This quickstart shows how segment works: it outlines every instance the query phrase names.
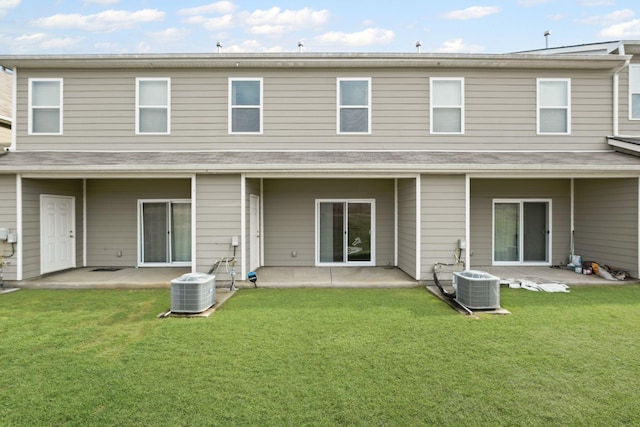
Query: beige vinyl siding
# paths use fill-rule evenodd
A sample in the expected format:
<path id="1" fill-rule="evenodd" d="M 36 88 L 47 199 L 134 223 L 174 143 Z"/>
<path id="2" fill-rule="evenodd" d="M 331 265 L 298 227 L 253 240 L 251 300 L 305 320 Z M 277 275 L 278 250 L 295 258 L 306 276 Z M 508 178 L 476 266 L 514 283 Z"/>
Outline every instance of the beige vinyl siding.
<path id="1" fill-rule="evenodd" d="M 16 179 L 16 175 L 0 175 L 0 200 L 3 200 L 0 204 L 0 227 L 9 229 L 10 232 L 17 233 L 17 222 Z M 3 274 L 5 280 L 16 280 L 16 263 L 17 255 L 9 256 L 12 250 L 10 244 L 0 242 L 0 247 L 5 258 L 4 259 L 5 264 Z"/>
<path id="2" fill-rule="evenodd" d="M 466 211 L 466 177 L 462 175 L 422 175 L 421 181 L 421 280 L 432 280 L 433 267 L 435 263 L 453 263 L 455 251 L 458 246 L 458 239 L 465 239 Z"/>
<path id="3" fill-rule="evenodd" d="M 379 266 L 394 265 L 394 181 L 378 179 L 329 179 L 325 180 L 309 179 L 264 179 L 264 227 L 263 231 L 265 266 L 315 266 L 315 248 L 316 240 L 315 231 L 316 199 L 375 199 L 376 207 L 376 257 L 375 264 Z M 296 251 L 296 257 L 292 256 L 292 251 Z"/>
<path id="4" fill-rule="evenodd" d="M 612 78 L 608 72 L 570 70 L 556 71 L 534 70 L 398 68 L 372 69 L 336 69 L 306 68 L 302 69 L 238 69 L 94 70 L 25 70 L 18 73 L 18 135 L 21 149 L 130 150 L 291 149 L 420 149 L 449 150 L 454 144 L 456 149 L 513 150 L 517 141 L 517 149 L 556 150 L 606 148 L 605 136 L 612 132 Z M 555 137 L 536 135 L 536 81 L 538 77 L 572 78 L 572 135 Z M 27 135 L 28 80 L 32 78 L 64 78 L 64 136 Z M 135 135 L 135 77 L 171 77 L 171 135 Z M 465 135 L 429 135 L 429 77 L 465 77 Z M 264 78 L 264 128 L 262 135 L 229 135 L 228 130 L 228 77 L 249 77 Z M 336 81 L 338 77 L 366 77 L 372 80 L 371 135 L 339 135 L 336 131 Z"/>
<path id="5" fill-rule="evenodd" d="M 417 233 L 416 226 L 417 204 L 416 183 L 416 179 L 397 179 L 398 208 L 398 267 L 405 272 L 415 278 L 416 274 L 416 257 Z"/>
<path id="6" fill-rule="evenodd" d="M 570 192 L 570 179 L 471 179 L 470 230 L 470 241 L 467 246 L 471 253 L 471 260 L 472 268 L 492 265 L 493 199 L 551 199 L 552 213 L 552 264 L 566 263 L 570 249 L 570 227 L 571 223 Z"/>
<path id="7" fill-rule="evenodd" d="M 156 199 L 160 200 L 177 199 L 191 199 L 191 181 L 187 179 L 94 179 L 87 182 L 87 266 L 115 266 L 119 267 L 136 266 L 138 261 L 138 200 L 143 199 Z"/>
<path id="8" fill-rule="evenodd" d="M 575 181 L 575 253 L 579 255 L 586 261 L 595 261 L 602 265 L 608 265 L 630 271 L 633 277 L 639 277 L 638 254 L 638 178 L 629 178 L 627 179 L 580 179 Z"/>
<path id="9" fill-rule="evenodd" d="M 76 265 L 81 267 L 83 258 L 82 250 L 83 234 L 82 221 L 83 217 L 82 196 L 82 180 L 56 180 L 22 179 L 23 202 L 23 227 L 22 236 L 17 237 L 22 239 L 23 257 L 23 280 L 41 275 L 40 238 L 40 195 L 75 196 L 75 231 Z"/>
<path id="10" fill-rule="evenodd" d="M 233 236 L 241 237 L 241 175 L 197 175 L 196 180 L 196 249 L 197 253 L 196 266 L 197 271 L 207 272 L 216 260 L 233 256 L 233 248 L 230 241 Z M 220 268 L 216 276 L 217 283 L 230 280 L 230 276 L 225 268 Z M 239 278 L 247 272 L 242 272 L 238 262 L 236 272 Z"/>

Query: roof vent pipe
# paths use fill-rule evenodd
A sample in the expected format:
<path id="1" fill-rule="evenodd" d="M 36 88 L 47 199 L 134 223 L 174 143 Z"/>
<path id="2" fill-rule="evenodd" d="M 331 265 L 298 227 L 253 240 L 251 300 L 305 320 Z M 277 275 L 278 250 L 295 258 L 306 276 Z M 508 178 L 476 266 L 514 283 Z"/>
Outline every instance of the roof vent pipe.
<path id="1" fill-rule="evenodd" d="M 304 46 L 303 42 L 301 41 L 298 42 L 299 53 L 301 53 Z"/>
<path id="2" fill-rule="evenodd" d="M 551 33 L 549 30 L 547 30 L 544 32 L 545 42 L 545 49 L 547 49 L 549 48 L 548 39 Z"/>
<path id="3" fill-rule="evenodd" d="M 417 41 L 416 44 L 417 53 L 420 54 L 421 52 L 422 43 L 419 41 Z"/>
<path id="4" fill-rule="evenodd" d="M 217 53 L 221 53 L 222 47 L 222 46 L 221 42 L 217 42 Z"/>

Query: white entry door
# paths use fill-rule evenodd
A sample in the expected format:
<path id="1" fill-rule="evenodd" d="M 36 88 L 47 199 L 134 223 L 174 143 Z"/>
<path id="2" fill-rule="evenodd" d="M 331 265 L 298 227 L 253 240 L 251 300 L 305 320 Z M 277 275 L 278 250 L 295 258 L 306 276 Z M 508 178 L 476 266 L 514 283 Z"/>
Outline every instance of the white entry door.
<path id="1" fill-rule="evenodd" d="M 40 195 L 41 252 L 41 274 L 67 269 L 75 267 L 75 217 L 74 213 L 75 197 L 62 196 Z"/>
<path id="2" fill-rule="evenodd" d="M 260 241 L 260 198 L 255 195 L 250 195 L 250 207 L 249 230 L 249 240 L 250 262 L 249 269 L 252 271 L 260 267 L 261 242 Z"/>

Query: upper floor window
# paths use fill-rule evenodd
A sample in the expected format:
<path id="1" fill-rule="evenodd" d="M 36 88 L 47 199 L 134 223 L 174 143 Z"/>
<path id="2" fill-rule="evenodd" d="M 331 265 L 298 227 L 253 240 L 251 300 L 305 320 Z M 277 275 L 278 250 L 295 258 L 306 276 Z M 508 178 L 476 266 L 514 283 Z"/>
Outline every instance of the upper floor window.
<path id="1" fill-rule="evenodd" d="M 570 134 L 570 116 L 571 118 L 570 103 L 571 96 L 570 87 L 570 79 L 539 78 L 537 81 L 537 100 L 538 108 L 537 121 L 537 130 L 538 134 Z"/>
<path id="2" fill-rule="evenodd" d="M 60 135 L 63 133 L 63 80 L 59 78 L 53 79 L 29 79 L 29 134 Z"/>
<path id="3" fill-rule="evenodd" d="M 262 91 L 262 78 L 231 78 L 229 81 L 229 133 L 262 133 L 263 116 L 262 111 L 263 94 Z"/>
<path id="4" fill-rule="evenodd" d="M 338 133 L 355 133 L 366 134 L 370 133 L 371 105 L 371 78 L 338 78 L 338 91 L 337 95 L 338 111 Z"/>
<path id="5" fill-rule="evenodd" d="M 170 78 L 138 78 L 136 88 L 136 133 L 141 134 L 170 134 Z"/>
<path id="6" fill-rule="evenodd" d="M 629 119 L 632 120 L 636 119 L 640 119 L 640 64 L 633 64 L 629 66 Z"/>
<path id="7" fill-rule="evenodd" d="M 432 77 L 430 80 L 430 107 L 431 111 L 430 132 L 436 134 L 464 134 L 464 78 L 440 78 Z"/>

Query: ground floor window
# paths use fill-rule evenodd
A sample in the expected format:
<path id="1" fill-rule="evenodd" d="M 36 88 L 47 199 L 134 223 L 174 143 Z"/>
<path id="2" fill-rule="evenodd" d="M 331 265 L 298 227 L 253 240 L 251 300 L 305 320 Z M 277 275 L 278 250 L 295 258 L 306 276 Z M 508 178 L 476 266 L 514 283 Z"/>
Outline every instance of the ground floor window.
<path id="1" fill-rule="evenodd" d="M 495 199 L 493 203 L 493 265 L 508 265 L 531 264 L 546 265 L 550 263 L 551 255 L 551 200 L 529 200 L 507 199 Z"/>
<path id="2" fill-rule="evenodd" d="M 316 200 L 316 264 L 321 265 L 375 265 L 375 259 L 374 252 L 375 248 L 375 200 Z"/>
<path id="3" fill-rule="evenodd" d="M 139 265 L 158 265 L 191 264 L 191 202 L 187 200 L 139 200 L 139 218 L 140 222 L 139 233 L 140 248 Z"/>

